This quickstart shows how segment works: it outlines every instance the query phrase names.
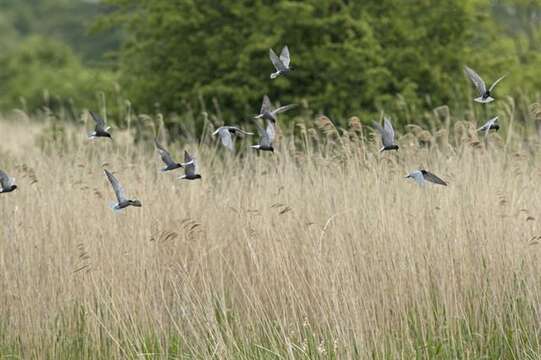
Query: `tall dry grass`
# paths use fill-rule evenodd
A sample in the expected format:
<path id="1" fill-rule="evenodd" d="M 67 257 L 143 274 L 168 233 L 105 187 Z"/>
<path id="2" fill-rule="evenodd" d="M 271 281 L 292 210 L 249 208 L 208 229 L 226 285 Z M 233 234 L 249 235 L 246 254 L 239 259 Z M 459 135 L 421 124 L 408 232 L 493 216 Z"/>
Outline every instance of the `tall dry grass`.
<path id="1" fill-rule="evenodd" d="M 540 337 L 541 257 L 541 167 L 536 136 L 525 137 L 508 112 L 502 119 L 504 129 L 484 142 L 476 136 L 474 123 L 452 119 L 431 130 L 413 126 L 399 137 L 400 152 L 379 154 L 368 129 L 353 118 L 348 129 L 336 129 L 328 119 L 310 120 L 293 128 L 296 137 L 282 136 L 276 154 L 245 152 L 233 158 L 204 138 L 201 145 L 172 143 L 171 150 L 179 156 L 185 147 L 197 156 L 203 181 L 181 182 L 172 174 L 159 173 L 160 162 L 150 145 L 133 145 L 129 131 L 115 131 L 116 142 L 86 140 L 83 128 L 65 128 L 60 144 L 38 140 L 44 130 L 27 119 L 0 122 L 0 166 L 18 179 L 19 190 L 0 197 L 0 358 L 193 358 L 204 359 L 391 358 L 538 358 L 541 353 Z M 115 215 L 109 207 L 114 195 L 103 173 L 103 167 L 114 171 L 130 196 L 140 199 L 144 205 Z M 403 178 L 406 173 L 422 165 L 448 181 L 450 186 L 421 188 Z"/>

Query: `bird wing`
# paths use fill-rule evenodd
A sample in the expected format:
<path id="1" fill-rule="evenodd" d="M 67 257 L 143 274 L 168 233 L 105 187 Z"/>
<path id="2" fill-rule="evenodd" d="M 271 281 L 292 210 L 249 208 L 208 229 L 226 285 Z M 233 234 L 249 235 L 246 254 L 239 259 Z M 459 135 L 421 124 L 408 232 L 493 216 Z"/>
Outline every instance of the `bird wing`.
<path id="1" fill-rule="evenodd" d="M 172 165 L 176 165 L 176 164 L 173 160 L 171 155 L 164 147 L 160 145 L 156 139 L 155 140 L 155 144 L 157 149 L 160 154 L 162 160 L 165 164 L 169 166 Z"/>
<path id="2" fill-rule="evenodd" d="M 276 131 L 274 123 L 271 121 L 267 120 L 267 126 L 265 132 L 267 136 L 270 143 L 271 143 L 274 141 L 276 133 Z"/>
<path id="3" fill-rule="evenodd" d="M 280 55 L 280 60 L 285 67 L 288 68 L 289 68 L 290 62 L 290 56 L 288 47 L 286 44 L 282 50 L 281 54 Z"/>
<path id="4" fill-rule="evenodd" d="M 269 49 L 269 57 L 273 65 L 277 71 L 283 71 L 287 69 L 287 68 L 282 62 L 280 59 L 272 49 Z"/>
<path id="5" fill-rule="evenodd" d="M 13 179 L 8 176 L 4 171 L 0 170 L 0 189 L 6 189 L 10 188 L 13 184 Z"/>
<path id="6" fill-rule="evenodd" d="M 185 158 L 184 156 L 185 163 L 181 165 L 183 165 L 185 169 L 185 175 L 188 176 L 194 176 L 196 171 L 196 165 L 195 161 L 189 153 L 185 150 Z"/>
<path id="7" fill-rule="evenodd" d="M 112 186 L 118 201 L 120 203 L 127 201 L 124 190 L 122 186 L 115 176 L 108 171 L 108 170 L 104 169 L 104 171 L 106 175 Z"/>
<path id="8" fill-rule="evenodd" d="M 231 151 L 234 151 L 234 145 L 232 136 L 230 132 L 230 128 L 222 127 L 219 132 L 218 134 L 219 134 L 222 145 Z"/>
<path id="9" fill-rule="evenodd" d="M 389 133 L 389 131 L 385 128 L 386 126 L 385 122 L 383 128 L 379 123 L 374 121 L 373 124 L 376 129 L 377 129 L 381 136 L 382 142 L 384 147 L 394 145 L 394 131 L 393 133 Z"/>
<path id="10" fill-rule="evenodd" d="M 104 119 L 99 115 L 91 111 L 89 112 L 91 116 L 96 123 L 96 128 L 101 128 L 99 129 L 105 130 L 105 126 L 106 126 Z"/>
<path id="11" fill-rule="evenodd" d="M 483 96 L 486 92 L 486 87 L 485 83 L 481 77 L 472 69 L 467 66 L 465 66 L 465 72 L 466 74 L 473 83 L 478 90 L 481 96 Z"/>
<path id="12" fill-rule="evenodd" d="M 224 126 L 224 128 L 228 129 L 230 131 L 238 132 L 243 134 L 246 135 L 254 135 L 254 133 L 245 131 L 235 126 Z"/>
<path id="13" fill-rule="evenodd" d="M 270 100 L 268 96 L 266 95 L 264 95 L 260 112 L 260 114 L 262 114 L 273 111 L 272 110 L 272 105 Z"/>
<path id="14" fill-rule="evenodd" d="M 494 82 L 489 89 L 489 91 L 493 91 L 493 90 L 499 82 L 505 78 L 506 77 L 505 75 L 501 77 Z"/>
<path id="15" fill-rule="evenodd" d="M 489 131 L 492 125 L 493 126 L 498 119 L 499 117 L 497 116 L 490 119 L 481 127 L 476 130 L 479 131 L 483 131 L 488 129 Z"/>
<path id="16" fill-rule="evenodd" d="M 269 137 L 269 135 L 267 132 L 267 130 L 262 127 L 256 119 L 255 123 L 257 130 L 260 136 L 259 143 L 260 146 L 264 146 L 266 145 L 268 146 L 272 144 L 272 142 Z M 268 125 L 267 128 L 268 130 Z"/>
<path id="17" fill-rule="evenodd" d="M 445 186 L 447 186 L 447 183 L 443 180 L 434 174 L 425 170 L 421 170 L 421 172 L 423 175 L 424 179 L 433 183 Z"/>
<path id="18" fill-rule="evenodd" d="M 395 133 L 391 122 L 389 118 L 385 116 L 384 121 L 384 127 L 385 133 L 388 139 L 386 140 L 392 145 L 394 145 L 395 141 Z"/>
<path id="19" fill-rule="evenodd" d="M 296 104 L 292 104 L 288 105 L 282 106 L 278 108 L 271 112 L 275 115 L 289 110 L 297 106 Z"/>

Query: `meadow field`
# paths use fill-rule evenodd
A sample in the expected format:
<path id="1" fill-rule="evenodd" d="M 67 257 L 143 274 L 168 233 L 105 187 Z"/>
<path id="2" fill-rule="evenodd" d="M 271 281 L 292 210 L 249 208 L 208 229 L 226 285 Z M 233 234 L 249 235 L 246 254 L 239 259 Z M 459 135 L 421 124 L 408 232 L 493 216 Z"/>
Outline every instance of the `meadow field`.
<path id="1" fill-rule="evenodd" d="M 502 129 L 486 139 L 474 130 L 485 119 L 471 113 L 457 119 L 443 107 L 429 114 L 431 126 L 408 126 L 398 134 L 399 151 L 379 154 L 380 139 L 356 117 L 344 129 L 337 128 L 325 117 L 307 118 L 282 126 L 275 153 L 257 153 L 246 148 L 258 137 L 240 139 L 238 155 L 231 155 L 207 134 L 191 141 L 161 131 L 160 138 L 178 158 L 185 148 L 195 155 L 203 180 L 188 182 L 177 180 L 178 173 L 159 173 L 162 166 L 151 141 L 135 141 L 133 130 L 112 129 L 113 139 L 87 140 L 90 125 L 65 125 L 55 130 L 53 119 L 38 121 L 21 112 L 5 114 L 0 122 L 0 166 L 18 181 L 16 192 L 0 195 L 0 359 L 109 359 L 113 358 L 186 359 L 425 359 L 538 359 L 541 355 L 541 191 L 541 161 L 536 123 L 540 113 L 533 104 L 527 123 L 516 121 L 512 100 L 504 100 L 499 110 Z M 115 197 L 102 169 L 114 172 L 130 197 L 140 199 L 143 205 L 117 214 L 109 208 Z M 403 176 L 422 166 L 448 181 L 449 185 L 420 187 Z"/>

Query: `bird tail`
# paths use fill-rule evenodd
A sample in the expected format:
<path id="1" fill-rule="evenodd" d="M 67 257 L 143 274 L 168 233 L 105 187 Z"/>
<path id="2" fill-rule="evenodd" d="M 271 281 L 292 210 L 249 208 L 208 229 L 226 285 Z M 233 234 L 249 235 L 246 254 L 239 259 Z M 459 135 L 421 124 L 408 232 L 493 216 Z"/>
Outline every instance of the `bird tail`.
<path id="1" fill-rule="evenodd" d="M 273 73 L 270 75 L 271 80 L 272 79 L 274 79 L 278 77 L 279 75 L 279 73 L 277 72 Z"/>

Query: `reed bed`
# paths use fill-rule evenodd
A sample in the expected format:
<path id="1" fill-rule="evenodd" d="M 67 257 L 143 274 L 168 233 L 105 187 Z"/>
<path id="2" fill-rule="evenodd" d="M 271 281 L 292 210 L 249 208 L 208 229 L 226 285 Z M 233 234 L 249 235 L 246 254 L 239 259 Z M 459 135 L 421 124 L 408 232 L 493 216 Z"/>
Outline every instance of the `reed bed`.
<path id="1" fill-rule="evenodd" d="M 472 119 L 453 119 L 448 116 L 431 127 L 410 126 L 399 134 L 400 151 L 380 154 L 371 130 L 354 117 L 345 129 L 336 128 L 330 119 L 318 117 L 283 127 L 275 154 L 248 152 L 246 147 L 257 139 L 240 140 L 238 156 L 229 154 L 207 136 L 196 142 L 172 142 L 167 145 L 177 157 L 187 148 L 199 161 L 203 181 L 183 182 L 158 170 L 161 165 L 151 143 L 133 142 L 133 131 L 115 131 L 115 141 L 88 141 L 80 125 L 65 127 L 60 137 L 42 139 L 48 128 L 27 118 L 0 121 L 0 166 L 16 178 L 20 189 L 0 198 L 0 358 L 102 358 L 270 359 L 525 358 L 536 359 L 540 357 L 541 285 L 541 163 L 538 140 L 532 124 L 515 124 L 511 112 L 503 113 L 501 132 L 484 139 L 477 134 Z M 115 215 L 109 207 L 115 196 L 102 172 L 104 167 L 114 172 L 130 196 L 141 200 L 144 205 Z M 448 180 L 449 187 L 419 187 L 403 177 L 421 166 Z"/>

